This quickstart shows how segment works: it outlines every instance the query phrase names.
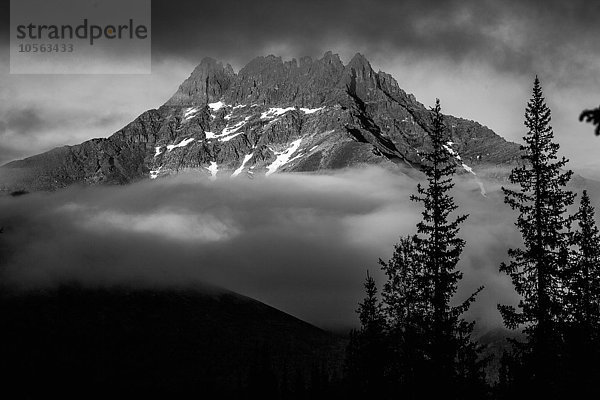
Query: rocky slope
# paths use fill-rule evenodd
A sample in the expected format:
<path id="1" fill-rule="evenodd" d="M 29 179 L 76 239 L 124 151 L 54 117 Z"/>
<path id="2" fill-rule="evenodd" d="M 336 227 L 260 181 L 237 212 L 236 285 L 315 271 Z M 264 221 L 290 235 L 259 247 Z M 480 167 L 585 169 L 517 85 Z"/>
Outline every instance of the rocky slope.
<path id="1" fill-rule="evenodd" d="M 148 111 L 108 138 L 90 140 L 79 145 L 63 147 L 22 160 L 9 163 L 0 168 L 0 187 L 4 190 L 50 190 L 76 183 L 96 184 L 100 183 L 121 184 L 148 178 L 152 179 L 188 170 L 197 171 L 209 177 L 268 175 L 277 172 L 297 172 L 335 169 L 367 163 L 419 169 L 420 153 L 428 147 L 427 131 L 431 129 L 431 113 L 410 94 L 402 90 L 392 76 L 384 72 L 375 72 L 366 58 L 357 53 L 346 66 L 338 56 L 328 52 L 320 59 L 305 58 L 287 61 L 275 56 L 257 57 L 236 74 L 231 67 L 206 57 L 171 98 L 160 108 Z M 518 160 L 518 146 L 503 139 L 487 128 L 473 121 L 447 116 L 446 123 L 451 135 L 447 147 L 465 173 L 473 173 L 485 166 L 504 166 Z"/>

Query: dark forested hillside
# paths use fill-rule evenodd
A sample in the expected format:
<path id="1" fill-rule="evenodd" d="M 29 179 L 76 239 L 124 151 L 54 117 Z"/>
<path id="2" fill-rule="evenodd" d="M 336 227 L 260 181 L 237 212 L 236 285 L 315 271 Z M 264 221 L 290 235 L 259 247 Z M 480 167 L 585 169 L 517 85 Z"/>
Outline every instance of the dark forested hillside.
<path id="1" fill-rule="evenodd" d="M 36 398 L 58 395 L 64 398 L 130 398 L 165 397 L 194 394 L 203 398 L 239 398 L 253 392 L 260 393 L 262 398 L 308 398 L 315 391 L 325 394 L 339 378 L 343 344 L 340 339 L 317 328 L 263 304 L 240 295 L 209 290 L 199 291 L 107 289 L 87 289 L 71 286 L 33 293 L 3 294 L 0 304 L 0 360 L 3 392 L 17 393 L 19 398 Z"/>

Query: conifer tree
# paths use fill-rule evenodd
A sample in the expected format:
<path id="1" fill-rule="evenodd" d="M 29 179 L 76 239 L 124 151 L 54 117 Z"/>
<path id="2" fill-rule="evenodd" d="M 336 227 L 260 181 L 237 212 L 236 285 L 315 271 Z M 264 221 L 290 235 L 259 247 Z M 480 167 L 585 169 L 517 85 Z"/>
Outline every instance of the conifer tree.
<path id="1" fill-rule="evenodd" d="M 382 312 L 382 307 L 377 295 L 377 289 L 375 281 L 368 271 L 364 285 L 366 296 L 363 301 L 359 305 L 357 311 L 362 328 L 362 331 L 374 336 L 380 336 L 386 326 Z"/>
<path id="2" fill-rule="evenodd" d="M 561 281 L 567 265 L 567 251 L 570 239 L 569 230 L 572 218 L 567 214 L 567 207 L 573 203 L 574 194 L 564 187 L 573 175 L 571 171 L 562 171 L 568 161 L 564 158 L 558 159 L 559 145 L 553 141 L 553 131 L 550 125 L 551 113 L 544 99 L 540 82 L 536 75 L 532 97 L 526 106 L 525 125 L 528 130 L 524 137 L 525 145 L 521 147 L 523 164 L 513 169 L 508 179 L 516 188 L 503 188 L 506 203 L 519 213 L 516 224 L 523 238 L 523 247 L 509 250 L 510 262 L 501 264 L 500 270 L 509 275 L 516 291 L 521 297 L 517 308 L 510 306 L 498 306 L 505 323 L 511 329 L 522 327 L 528 338 L 528 343 L 517 350 L 522 353 L 524 367 L 528 370 L 531 382 L 522 382 L 537 395 L 553 392 L 553 385 L 557 382 L 558 366 L 561 350 L 560 330 L 564 315 L 563 310 L 565 291 Z"/>
<path id="3" fill-rule="evenodd" d="M 394 382 L 398 392 L 402 393 L 405 398 L 417 398 L 425 383 L 421 381 L 426 376 L 422 372 L 427 369 L 424 352 L 429 332 L 424 321 L 428 320 L 427 315 L 430 309 L 426 293 L 428 293 L 421 263 L 417 259 L 417 255 L 413 236 L 402 237 L 396 245 L 392 258 L 388 261 L 378 260 L 387 277 L 382 292 L 384 311 L 387 321 L 390 346 L 390 363 L 389 368 L 390 380 Z"/>
<path id="4" fill-rule="evenodd" d="M 575 216 L 579 229 L 573 234 L 573 243 L 575 247 L 569 269 L 566 274 L 566 281 L 567 295 L 565 311 L 567 318 L 566 342 L 568 358 L 567 369 L 571 378 L 570 384 L 575 387 L 583 394 L 590 395 L 592 390 L 598 395 L 600 390 L 596 389 L 597 382 L 600 377 L 600 368 L 598 364 L 600 360 L 598 347 L 600 343 L 600 233 L 594 219 L 594 208 L 591 204 L 587 191 L 584 190 L 580 202 L 579 210 Z"/>
<path id="5" fill-rule="evenodd" d="M 575 217 L 579 227 L 573 236 L 573 244 L 577 247 L 572 269 L 568 275 L 570 279 L 568 297 L 569 313 L 576 325 L 584 329 L 590 337 L 594 334 L 594 330 L 600 327 L 600 233 L 594 219 L 595 210 L 591 204 L 589 194 L 584 190 L 581 197 L 579 209 Z"/>
<path id="6" fill-rule="evenodd" d="M 385 388 L 386 368 L 387 364 L 386 339 L 386 324 L 382 309 L 382 303 L 378 300 L 376 282 L 368 272 L 364 285 L 366 295 L 357 310 L 361 324 L 360 330 L 351 332 L 351 336 L 347 351 L 346 367 L 348 380 L 354 392 L 358 392 L 365 395 L 376 395 L 382 393 Z"/>
<path id="7" fill-rule="evenodd" d="M 456 268 L 465 243 L 458 235 L 460 226 L 467 217 L 463 214 L 452 219 L 451 215 L 457 208 L 450 193 L 454 185 L 452 179 L 456 166 L 445 146 L 448 139 L 440 104 L 438 99 L 432 111 L 434 127 L 430 133 L 431 151 L 425 154 L 423 169 L 427 177 L 427 187 L 417 186 L 417 195 L 410 197 L 423 205 L 422 219 L 417 225 L 417 235 L 401 239 L 396 247 L 392 259 L 388 262 L 379 261 L 388 279 L 383 291 L 384 307 L 390 329 L 391 340 L 400 377 L 401 393 L 408 398 L 425 398 L 443 393 L 446 399 L 480 397 L 483 384 L 483 365 L 479 359 L 478 348 L 471 340 L 473 324 L 465 321 L 461 316 L 468 308 L 481 288 L 460 305 L 452 306 L 451 301 L 456 292 L 458 283 L 462 278 L 462 273 Z"/>
<path id="8" fill-rule="evenodd" d="M 425 188 L 418 184 L 417 195 L 411 196 L 412 200 L 423 204 L 422 220 L 417 224 L 417 234 L 413 239 L 423 271 L 423 289 L 428 297 L 428 320 L 430 332 L 430 342 L 429 355 L 431 359 L 433 379 L 448 390 L 459 380 L 456 362 L 461 352 L 472 350 L 469 337 L 474 325 L 467 323 L 460 317 L 468 308 L 481 288 L 460 305 L 452 307 L 450 303 L 456 291 L 458 283 L 462 278 L 462 273 L 456 268 L 466 241 L 458 237 L 460 226 L 468 216 L 463 214 L 451 220 L 451 214 L 458 208 L 450 192 L 454 186 L 452 178 L 456 171 L 456 166 L 445 146 L 448 139 L 439 100 L 437 100 L 433 113 L 433 129 L 430 135 L 432 150 L 426 154 L 423 170 L 427 177 L 428 184 Z"/>

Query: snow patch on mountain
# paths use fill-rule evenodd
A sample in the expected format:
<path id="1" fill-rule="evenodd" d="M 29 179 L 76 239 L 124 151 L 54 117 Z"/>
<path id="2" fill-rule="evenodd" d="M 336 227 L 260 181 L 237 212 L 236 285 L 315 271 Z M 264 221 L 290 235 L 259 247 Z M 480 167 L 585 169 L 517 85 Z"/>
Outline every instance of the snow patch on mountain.
<path id="1" fill-rule="evenodd" d="M 187 138 L 189 139 L 185 139 L 179 143 L 174 145 L 168 145 L 167 147 L 167 151 L 169 152 L 175 148 L 184 147 L 188 145 L 190 143 L 196 139 L 193 138 Z"/>
<path id="2" fill-rule="evenodd" d="M 209 167 L 205 167 L 209 172 L 211 175 L 210 179 L 213 180 L 215 180 L 218 172 L 218 165 L 216 162 L 212 161 L 211 162 Z"/>
<path id="3" fill-rule="evenodd" d="M 443 146 L 446 150 L 447 151 L 458 160 L 462 162 L 462 158 L 457 151 L 456 151 L 449 146 L 454 146 L 454 142 L 450 141 L 448 141 L 446 145 L 443 145 Z"/>
<path id="4" fill-rule="evenodd" d="M 247 163 L 254 155 L 253 153 L 250 154 L 245 156 L 240 167 L 235 170 L 231 176 L 231 177 L 235 177 L 242 173 Z"/>
<path id="5" fill-rule="evenodd" d="M 227 126 L 223 129 L 220 136 L 225 136 L 230 135 L 236 132 L 245 125 L 249 117 L 245 117 L 247 118 L 242 121 L 240 121 L 231 127 Z"/>
<path id="6" fill-rule="evenodd" d="M 282 152 L 274 152 L 277 157 L 275 161 L 267 167 L 266 177 L 275 172 L 290 161 L 292 155 L 297 151 L 300 146 L 302 139 L 301 138 L 292 142 L 288 148 Z"/>
<path id="7" fill-rule="evenodd" d="M 261 119 L 269 119 L 277 117 L 295 109 L 294 107 L 289 107 L 285 108 L 273 107 L 275 108 L 270 108 L 266 111 L 261 114 Z"/>
<path id="8" fill-rule="evenodd" d="M 301 152 L 286 162 L 288 163 L 292 162 L 305 156 L 305 153 L 303 152 Z"/>
<path id="9" fill-rule="evenodd" d="M 447 144 L 442 146 L 444 147 L 444 149 L 453 156 L 458 156 L 458 154 L 455 150 L 450 147 L 453 143 L 454 142 L 447 142 Z"/>
<path id="10" fill-rule="evenodd" d="M 238 133 L 231 134 L 231 135 L 220 138 L 219 139 L 220 142 L 227 142 L 240 135 L 244 133 L 245 132 L 236 132 Z"/>
<path id="11" fill-rule="evenodd" d="M 155 153 L 154 157 L 156 157 L 160 155 L 162 151 L 161 150 L 161 146 L 156 146 L 155 149 Z"/>
<path id="12" fill-rule="evenodd" d="M 185 109 L 183 115 L 184 116 L 183 121 L 187 121 L 191 119 L 196 114 L 199 112 L 199 108 L 190 107 Z"/>
<path id="13" fill-rule="evenodd" d="M 208 107 L 213 111 L 217 111 L 226 106 L 226 105 L 224 102 L 220 101 L 212 103 L 208 103 Z"/>
<path id="14" fill-rule="evenodd" d="M 468 172 L 476 176 L 476 174 L 471 167 L 463 163 L 462 164 L 463 169 L 464 169 Z"/>
<path id="15" fill-rule="evenodd" d="M 472 167 L 469 166 L 463 162 L 461 156 L 455 150 L 450 147 L 456 143 L 449 141 L 443 146 L 447 152 L 453 156 L 461 163 L 461 167 L 466 171 L 474 176 L 477 183 L 480 189 L 480 192 L 483 197 L 487 197 L 487 193 L 484 186 L 482 182 L 474 171 Z"/>
<path id="16" fill-rule="evenodd" d="M 281 108 L 277 107 L 272 107 L 266 111 L 261 114 L 261 119 L 272 119 L 280 116 L 290 111 L 296 110 L 296 108 L 294 107 Z M 317 108 L 298 108 L 305 114 L 313 114 L 323 110 L 325 106 Z"/>
<path id="17" fill-rule="evenodd" d="M 316 108 L 312 109 L 308 108 L 300 108 L 300 110 L 306 114 L 312 114 L 320 111 L 326 108 L 324 107 L 319 107 L 321 108 Z"/>
<path id="18" fill-rule="evenodd" d="M 157 170 L 151 170 L 150 173 L 150 179 L 156 179 L 158 176 L 160 172 L 163 167 L 164 166 L 160 166 Z"/>

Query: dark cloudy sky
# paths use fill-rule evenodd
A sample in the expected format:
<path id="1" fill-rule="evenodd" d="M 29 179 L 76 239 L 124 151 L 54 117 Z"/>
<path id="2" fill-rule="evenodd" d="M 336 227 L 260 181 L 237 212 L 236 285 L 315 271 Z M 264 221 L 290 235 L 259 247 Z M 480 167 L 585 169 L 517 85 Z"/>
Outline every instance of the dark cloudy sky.
<path id="1" fill-rule="evenodd" d="M 158 107 L 172 94 L 203 56 L 210 56 L 230 62 L 237 70 L 256 55 L 275 54 L 287 58 L 308 55 L 318 57 L 328 50 L 337 51 L 345 62 L 356 52 L 363 52 L 376 68 L 392 73 L 404 89 L 415 94 L 422 103 L 429 105 L 439 96 L 446 112 L 480 121 L 508 139 L 519 140 L 523 134 L 522 115 L 534 75 L 540 74 L 554 117 L 554 127 L 559 141 L 575 167 L 594 167 L 600 145 L 588 127 L 576 120 L 581 109 L 600 104 L 600 49 L 596 41 L 600 34 L 600 3 L 595 1 L 465 0 L 296 1 L 284 0 L 234 1 L 152 0 L 152 44 L 153 74 L 145 76 L 8 76 L 8 0 L 2 0 L 2 57 L 0 63 L 0 163 L 65 144 L 73 144 L 92 137 L 107 136 L 147 109 Z"/>

